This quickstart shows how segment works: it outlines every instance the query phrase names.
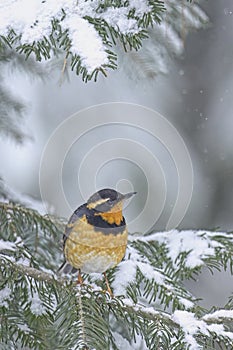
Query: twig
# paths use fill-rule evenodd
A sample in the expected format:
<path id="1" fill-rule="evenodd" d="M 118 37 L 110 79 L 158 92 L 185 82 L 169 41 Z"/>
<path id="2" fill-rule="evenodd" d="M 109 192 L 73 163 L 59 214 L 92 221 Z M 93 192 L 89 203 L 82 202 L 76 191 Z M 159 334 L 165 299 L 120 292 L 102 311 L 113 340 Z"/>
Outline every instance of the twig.
<path id="1" fill-rule="evenodd" d="M 83 347 L 84 349 L 88 349 L 87 344 L 86 338 L 85 325 L 85 319 L 83 309 L 82 300 L 81 291 L 82 285 L 81 285 L 78 292 L 77 297 L 78 304 L 79 308 L 79 317 L 81 325 L 82 332 L 81 334 L 83 343 Z"/>
<path id="2" fill-rule="evenodd" d="M 32 267 L 24 265 L 20 263 L 16 263 L 6 258 L 0 257 L 0 262 L 4 264 L 4 263 L 9 262 L 9 263 L 14 271 L 19 272 L 20 274 L 28 276 L 33 278 L 39 281 L 43 281 L 49 283 L 57 283 L 63 285 L 67 282 L 67 279 L 63 278 L 57 278 L 57 276 Z"/>

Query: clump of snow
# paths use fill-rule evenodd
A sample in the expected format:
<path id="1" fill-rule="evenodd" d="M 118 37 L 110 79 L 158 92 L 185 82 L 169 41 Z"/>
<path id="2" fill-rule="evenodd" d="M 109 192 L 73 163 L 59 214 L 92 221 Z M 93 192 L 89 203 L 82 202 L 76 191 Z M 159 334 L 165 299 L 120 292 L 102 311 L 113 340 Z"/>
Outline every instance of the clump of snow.
<path id="1" fill-rule="evenodd" d="M 135 249 L 130 246 L 127 251 L 128 256 L 128 260 L 122 261 L 118 266 L 112 286 L 114 291 L 114 295 L 126 295 L 126 290 L 130 283 L 134 282 L 136 278 L 137 269 L 139 269 L 144 276 L 149 279 L 160 285 L 165 285 L 164 278 L 161 272 L 152 267 L 150 263 L 145 258 L 141 257 Z"/>
<path id="2" fill-rule="evenodd" d="M 128 298 L 124 298 L 123 301 L 124 305 L 131 307 L 135 306 L 135 305 L 132 300 Z"/>
<path id="3" fill-rule="evenodd" d="M 101 39 L 92 25 L 78 15 L 79 2 L 68 0 L 48 0 L 44 2 L 25 0 L 14 0 L 3 3 L 1 6 L 0 19 L 0 34 L 6 36 L 11 28 L 18 34 L 22 33 L 21 40 L 22 44 L 32 44 L 41 41 L 46 37 L 48 38 L 52 31 L 52 19 L 58 19 L 63 29 L 68 30 L 71 41 L 71 53 L 80 55 L 85 65 L 89 72 L 108 62 L 108 57 Z M 93 1 L 85 1 L 85 15 L 93 16 L 97 7 L 96 1 L 93 9 Z M 63 9 L 66 14 L 64 21 L 61 20 L 64 14 Z M 83 0 L 80 6 L 83 7 Z"/>
<path id="4" fill-rule="evenodd" d="M 134 9 L 137 16 L 143 16 L 145 14 L 149 13 L 152 9 L 152 8 L 148 3 L 148 1 L 136 0 L 129 0 L 129 7 L 132 9 Z"/>
<path id="5" fill-rule="evenodd" d="M 186 308 L 184 309 L 190 309 L 194 307 L 194 303 L 191 301 L 187 299 L 180 297 L 179 296 L 179 300 L 181 304 L 184 304 L 182 305 Z"/>
<path id="6" fill-rule="evenodd" d="M 186 309 L 190 309 L 194 305 L 192 301 L 188 299 L 191 295 L 186 298 L 179 295 L 176 290 L 172 285 L 172 282 L 166 274 L 164 274 L 162 270 L 151 265 L 151 264 L 145 257 L 140 255 L 137 250 L 129 246 L 127 249 L 126 260 L 124 260 L 117 266 L 117 270 L 115 274 L 114 280 L 112 283 L 112 287 L 115 295 L 120 295 L 127 296 L 127 289 L 131 284 L 136 282 L 136 278 L 137 270 L 139 270 L 145 278 L 151 281 L 161 287 L 166 288 L 166 295 L 168 296 L 173 294 Z"/>
<path id="7" fill-rule="evenodd" d="M 75 54 L 79 55 L 82 59 L 82 62 L 87 69 L 90 74 L 94 70 L 104 64 L 108 64 L 108 56 L 105 50 L 105 48 L 100 37 L 92 24 L 91 24 L 86 20 L 82 18 L 77 14 L 75 14 L 66 17 L 61 23 L 61 25 L 64 30 L 69 29 L 69 37 L 71 41 L 71 46 L 70 50 Z"/>
<path id="8" fill-rule="evenodd" d="M 16 248 L 16 246 L 14 242 L 7 241 L 1 240 L 0 241 L 0 251 L 3 250 L 7 250 L 14 251 Z"/>
<path id="9" fill-rule="evenodd" d="M 157 284 L 162 285 L 164 284 L 164 277 L 161 272 L 154 270 L 156 269 L 152 267 L 151 264 L 142 262 L 137 262 L 137 266 L 145 277 L 149 279 L 153 279 Z"/>
<path id="10" fill-rule="evenodd" d="M 161 312 L 156 310 L 152 307 L 147 307 L 140 305 L 136 305 L 133 307 L 136 312 L 138 311 L 142 311 L 143 313 L 147 313 L 147 314 L 156 316 L 160 315 Z"/>
<path id="11" fill-rule="evenodd" d="M 189 350 L 197 350 L 201 349 L 200 345 L 197 342 L 194 336 L 200 334 L 209 336 L 209 332 L 214 332 L 218 336 L 227 337 L 232 340 L 233 338 L 233 333 L 231 332 L 225 331 L 223 324 L 208 324 L 204 321 L 209 318 L 205 316 L 201 319 L 197 319 L 193 313 L 186 311 L 176 310 L 172 316 L 173 320 L 180 325 L 185 334 L 185 340 L 190 346 Z M 221 312 L 226 311 L 226 315 L 228 310 L 223 310 Z"/>
<path id="12" fill-rule="evenodd" d="M 18 236 L 16 236 L 16 240 L 15 242 L 9 241 L 5 241 L 1 239 L 0 242 L 0 251 L 3 250 L 15 251 L 18 245 L 19 246 L 23 246 L 23 244 L 22 239 Z"/>
<path id="13" fill-rule="evenodd" d="M 45 308 L 40 298 L 38 293 L 34 293 L 32 297 L 31 298 L 31 304 L 30 309 L 33 314 L 37 316 L 40 316 L 44 314 L 45 312 Z"/>
<path id="14" fill-rule="evenodd" d="M 187 230 L 180 231 L 176 230 L 172 230 L 167 232 L 160 232 L 139 238 L 139 240 L 146 242 L 157 241 L 162 244 L 165 244 L 168 249 L 168 255 L 171 259 L 174 266 L 177 266 L 177 260 L 178 256 L 182 253 L 187 253 L 187 257 L 185 259 L 185 263 L 188 268 L 194 268 L 200 266 L 204 264 L 204 259 L 211 256 L 215 256 L 215 248 L 221 248 L 222 244 L 212 239 L 213 236 L 224 235 L 220 232 L 214 232 L 216 233 L 201 230 L 197 231 Z"/>
<path id="15" fill-rule="evenodd" d="M 11 29 L 15 30 L 18 34 L 22 32 L 24 36 L 25 34 L 25 39 L 29 38 L 31 39 L 28 41 L 33 42 L 33 37 L 30 38 L 30 33 L 32 28 L 34 27 L 38 16 L 43 7 L 41 7 L 41 3 L 36 1 L 24 0 L 14 0 L 5 2 L 1 3 L 0 28 L 0 33 L 3 35 L 7 35 L 8 31 Z M 35 39 L 39 40 L 43 38 L 43 32 L 39 37 L 37 32 L 37 38 Z M 47 28 L 52 25 L 47 22 Z"/>
<path id="16" fill-rule="evenodd" d="M 105 20 L 106 22 L 111 23 L 111 25 L 115 30 L 119 31 L 123 34 L 137 34 L 141 29 L 139 28 L 136 20 L 132 18 L 128 18 L 128 15 L 129 9 L 123 7 L 121 8 L 111 8 L 107 9 L 104 13 L 101 14 L 101 18 Z"/>
<path id="17" fill-rule="evenodd" d="M 116 344 L 119 349 L 130 350 L 132 350 L 132 347 L 127 339 L 123 338 L 124 337 L 120 334 L 115 332 L 113 332 L 113 336 Z"/>
<path id="18" fill-rule="evenodd" d="M 207 325 L 207 329 L 211 332 L 215 333 L 219 336 L 226 337 L 230 339 L 231 340 L 233 340 L 233 333 L 231 332 L 226 331 L 224 330 L 224 326 L 221 324 L 210 324 L 212 325 Z"/>
<path id="19" fill-rule="evenodd" d="M 173 315 L 173 320 L 180 325 L 183 330 L 185 334 L 185 339 L 187 343 L 188 343 L 190 347 L 189 349 L 192 350 L 197 350 L 201 349 L 196 340 L 193 336 L 199 332 L 200 332 L 208 336 L 208 332 L 206 328 L 206 323 L 203 321 L 196 319 L 194 313 L 188 312 L 186 311 L 176 310 Z"/>
<path id="20" fill-rule="evenodd" d="M 202 318 L 207 321 L 207 320 L 218 319 L 226 318 L 233 319 L 233 310 L 218 310 L 212 313 L 208 314 L 207 314 Z"/>
<path id="21" fill-rule="evenodd" d="M 130 283 L 134 281 L 135 281 L 136 277 L 137 266 L 136 266 L 135 262 L 129 260 L 123 262 L 118 265 L 117 273 L 116 273 L 112 286 L 115 295 L 124 295 L 126 294 L 126 290 Z"/>
<path id="22" fill-rule="evenodd" d="M 190 309 L 194 305 L 192 301 L 188 299 L 191 295 L 186 298 L 181 296 L 177 293 L 175 288 L 173 287 L 172 282 L 163 272 L 163 271 L 158 268 L 153 267 L 149 261 L 145 257 L 140 255 L 137 250 L 130 246 L 129 246 L 127 250 L 126 259 L 119 264 L 116 271 L 114 279 L 112 283 L 113 290 L 115 295 L 120 295 L 127 296 L 127 289 L 131 283 L 135 283 L 136 279 L 137 270 L 139 270 L 145 278 L 162 287 L 166 289 L 167 296 L 173 294 L 186 309 Z"/>
<path id="23" fill-rule="evenodd" d="M 21 330 L 26 333 L 30 333 L 31 331 L 29 327 L 25 324 L 17 324 L 17 327 Z"/>
<path id="24" fill-rule="evenodd" d="M 4 287 L 4 288 L 0 290 L 0 306 L 2 306 L 7 307 L 8 305 L 7 300 L 9 300 L 11 296 L 11 289 L 7 286 Z"/>

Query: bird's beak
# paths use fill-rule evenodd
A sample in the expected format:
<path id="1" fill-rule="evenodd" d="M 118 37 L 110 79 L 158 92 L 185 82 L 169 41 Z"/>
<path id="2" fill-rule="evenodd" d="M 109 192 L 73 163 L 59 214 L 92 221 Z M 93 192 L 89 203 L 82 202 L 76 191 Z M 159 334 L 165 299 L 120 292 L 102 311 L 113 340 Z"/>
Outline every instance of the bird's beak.
<path id="1" fill-rule="evenodd" d="M 121 195 L 123 196 L 123 200 L 126 200 L 130 198 L 138 192 L 131 192 L 129 193 Z"/>

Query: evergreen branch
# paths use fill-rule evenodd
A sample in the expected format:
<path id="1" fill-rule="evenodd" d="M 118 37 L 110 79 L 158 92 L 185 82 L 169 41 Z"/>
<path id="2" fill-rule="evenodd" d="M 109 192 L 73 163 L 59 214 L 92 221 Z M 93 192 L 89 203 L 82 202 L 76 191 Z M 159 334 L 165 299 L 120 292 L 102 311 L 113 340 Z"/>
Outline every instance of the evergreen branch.
<path id="1" fill-rule="evenodd" d="M 145 236 L 130 236 L 127 253 L 124 261 L 116 268 L 108 271 L 109 280 L 116 296 L 112 298 L 103 289 L 103 280 L 95 275 L 83 276 L 86 284 L 79 286 L 71 279 L 57 277 L 52 271 L 56 270 L 61 259 L 61 253 L 58 246 L 59 240 L 56 238 L 64 232 L 64 224 L 62 220 L 40 215 L 37 211 L 11 203 L 0 203 L 0 214 L 2 238 L 0 242 L 0 281 L 0 310 L 3 323 L 0 327 L 0 340 L 11 347 L 10 338 L 19 347 L 27 347 L 34 350 L 57 349 L 104 349 L 121 350 L 120 339 L 133 349 L 139 350 L 142 345 L 150 349 L 194 349 L 201 346 L 208 347 L 217 344 L 233 347 L 232 317 L 232 298 L 225 309 L 207 313 L 198 306 L 197 300 L 182 287 L 182 279 L 187 275 L 199 271 L 206 263 L 214 267 L 226 265 L 232 251 L 233 237 L 232 233 L 204 231 L 175 231 L 149 234 Z M 168 312 L 162 311 L 170 304 L 174 307 Z"/>
<path id="2" fill-rule="evenodd" d="M 4 136 L 11 137 L 16 143 L 22 143 L 26 139 L 32 139 L 24 129 L 23 117 L 27 110 L 25 99 L 21 100 L 16 94 L 11 91 L 11 87 L 9 83 L 9 73 L 7 78 L 5 72 L 10 72 L 14 74 L 15 71 L 26 73 L 31 78 L 39 78 L 45 81 L 48 71 L 44 66 L 40 65 L 31 57 L 26 62 L 24 57 L 5 45 L 0 46 L 0 70 L 1 68 L 0 80 L 0 131 Z"/>
<path id="3" fill-rule="evenodd" d="M 56 218 L 50 215 L 45 215 L 43 216 L 36 211 L 36 210 L 14 203 L 0 202 L 0 208 L 10 215 L 13 219 L 14 215 L 22 215 L 29 220 L 30 216 L 32 218 L 30 219 L 35 218 L 35 221 L 38 221 L 45 226 L 41 227 L 45 230 L 47 228 L 51 228 L 51 224 L 52 226 L 54 222 L 61 225 L 61 220 L 56 220 Z"/>
<path id="4" fill-rule="evenodd" d="M 27 136 L 20 126 L 20 124 L 25 107 L 22 102 L 20 102 L 18 98 L 13 95 L 2 83 L 4 79 L 0 76 L 1 81 L 0 86 L 0 102 L 1 100 L 0 109 L 0 116 L 1 114 L 0 123 L 0 128 L 1 134 L 7 136 L 11 136 L 16 142 L 21 143 Z"/>
<path id="5" fill-rule="evenodd" d="M 64 287 L 67 285 L 67 279 L 59 277 L 59 278 L 55 275 L 35 268 L 18 263 L 13 262 L 5 257 L 0 255 L 1 264 L 8 264 L 8 268 L 21 274 L 24 276 L 28 276 L 38 281 L 39 281 L 51 284 L 58 284 Z M 137 313 L 141 316 L 147 319 L 154 320 L 164 321 L 171 326 L 176 326 L 177 328 L 177 323 L 174 322 L 168 313 L 163 312 L 159 311 L 154 311 L 153 308 L 147 308 L 139 304 L 135 305 L 130 300 L 119 298 L 115 297 L 112 299 L 106 299 L 109 305 L 113 305 L 116 309 L 116 305 L 115 303 L 120 301 L 121 305 L 126 312 Z M 81 295 L 80 291 L 84 291 L 90 293 L 91 286 L 84 287 L 80 290 L 78 289 L 77 298 L 80 310 L 80 318 L 82 319 L 83 314 L 82 305 Z M 85 334 L 84 329 L 82 334 Z M 97 289 L 97 296 L 99 292 Z M 84 327 L 82 324 L 82 330 Z M 92 293 L 94 291 L 91 289 Z"/>
<path id="6" fill-rule="evenodd" d="M 18 263 L 16 263 L 7 258 L 7 256 L 0 255 L 0 260 L 2 265 L 4 265 L 8 264 L 8 268 L 13 271 L 22 275 L 30 277 L 38 281 L 54 284 L 56 283 L 64 286 L 67 282 L 67 280 L 63 278 L 58 278 L 53 274 L 49 273 L 33 267 L 28 266 Z M 17 274 L 16 277 L 14 278 L 17 278 Z"/>
<path id="7" fill-rule="evenodd" d="M 81 335 L 80 333 L 81 339 L 81 346 L 84 346 L 82 347 L 87 348 L 87 343 L 85 329 L 85 315 L 84 313 L 82 301 L 81 288 L 80 289 L 77 297 L 79 309 L 79 318 L 81 326 Z"/>
<path id="8" fill-rule="evenodd" d="M 152 307 L 146 307 L 142 305 L 138 304 L 133 304 L 130 300 L 124 299 L 122 301 L 122 305 L 126 313 L 137 314 L 139 318 L 140 317 L 141 317 L 145 320 L 149 320 L 154 322 L 158 322 L 167 326 L 174 329 L 178 329 L 179 328 L 179 324 L 173 320 L 170 314 L 168 313 L 162 312 L 161 310 L 157 311 Z"/>
<path id="9" fill-rule="evenodd" d="M 165 308 L 172 305 L 173 309 L 178 307 L 182 309 L 185 308 L 190 309 L 194 307 L 196 300 L 193 296 L 184 289 L 178 280 L 174 280 L 165 267 L 168 259 L 164 255 L 163 267 L 161 268 L 156 265 L 157 260 L 155 258 L 157 254 L 154 255 L 154 262 L 148 259 L 150 252 L 144 250 L 143 253 L 140 249 L 141 243 L 137 247 L 131 242 L 129 242 L 125 261 L 121 262 L 116 269 L 114 275 L 114 279 L 112 285 L 115 293 L 129 297 L 135 302 L 140 298 L 144 297 L 150 303 L 159 298 L 162 305 Z"/>
<path id="10" fill-rule="evenodd" d="M 232 270 L 233 239 L 233 235 L 230 231 L 229 233 L 199 230 L 200 231 L 183 231 L 173 230 L 168 232 L 163 232 L 151 233 L 145 236 L 130 237 L 133 246 L 144 256 L 144 255 L 148 256 L 150 263 L 156 266 L 160 266 L 166 255 L 169 259 L 167 267 L 169 275 L 172 279 L 180 279 L 189 278 L 200 271 L 203 266 L 205 265 L 211 269 L 215 268 L 219 269 L 222 268 L 226 269 L 229 263 Z M 156 249 L 156 260 L 154 257 Z"/>
<path id="11" fill-rule="evenodd" d="M 79 333 L 79 342 L 80 346 L 86 346 L 86 349 L 89 349 L 89 343 L 86 337 L 86 329 L 92 334 L 93 328 L 90 329 L 91 323 L 94 328 L 94 318 L 87 321 L 87 311 L 90 315 L 91 306 L 93 302 L 101 307 L 106 312 L 107 309 L 114 314 L 116 318 L 120 319 L 128 324 L 131 324 L 132 320 L 136 321 L 134 328 L 138 331 L 141 327 L 142 323 L 152 322 L 155 328 L 150 328 L 150 332 L 154 333 L 162 330 L 168 332 L 169 332 L 172 337 L 180 329 L 181 325 L 179 321 L 183 311 L 175 312 L 175 318 L 174 316 L 164 312 L 155 310 L 153 307 L 148 307 L 138 304 L 133 304 L 131 301 L 116 297 L 110 299 L 101 292 L 92 290 L 89 286 L 82 286 L 80 290 L 72 287 L 73 292 L 76 296 L 78 305 L 78 317 L 81 330 Z M 231 334 L 230 332 L 226 332 L 222 327 L 218 329 L 217 327 L 211 325 L 222 324 L 222 321 L 228 321 L 229 317 L 232 321 L 233 316 L 232 311 L 227 313 L 227 311 L 223 310 L 221 314 L 206 315 L 199 320 L 195 319 L 196 323 L 202 325 L 203 331 L 202 331 L 200 326 L 197 331 L 197 337 L 200 332 L 202 337 L 206 337 L 205 329 L 215 330 L 217 338 L 221 335 L 222 334 L 230 340 Z M 54 275 L 20 264 L 10 264 L 14 269 L 24 275 L 29 276 L 36 280 L 51 284 L 57 283 L 63 286 L 67 285 L 65 279 L 55 279 Z M 193 317 L 193 313 L 184 312 L 184 316 Z M 85 303 L 85 312 L 83 308 L 83 300 Z M 143 332 L 142 336 L 146 336 Z M 95 316 L 91 313 L 93 318 Z M 186 333 L 190 331 L 185 330 Z"/>
<path id="12" fill-rule="evenodd" d="M 83 80 L 87 82 L 101 73 L 106 76 L 106 69 L 116 69 L 116 55 L 111 48 L 118 43 L 125 51 L 132 50 L 139 50 L 144 39 L 148 38 L 150 29 L 154 27 L 153 31 L 157 42 L 155 46 L 157 50 L 161 28 L 168 27 L 170 35 L 174 40 L 173 26 L 178 33 L 177 38 L 183 30 L 183 15 L 189 27 L 199 27 L 208 20 L 196 4 L 190 5 L 188 1 L 183 6 L 187 12 L 181 10 L 182 6 L 177 6 L 176 2 L 168 2 L 158 0 L 150 1 L 103 1 L 81 0 L 77 3 L 66 1 L 53 7 L 45 1 L 41 2 L 36 12 L 29 17 L 26 23 L 18 15 L 17 6 L 19 6 L 18 1 L 4 7 L 2 22 L 4 23 L 0 37 L 0 47 L 6 46 L 24 55 L 27 60 L 33 54 L 38 61 L 50 59 L 58 49 L 63 50 L 70 58 L 71 68 L 81 75 Z M 162 35 L 165 40 L 165 51 L 167 46 L 175 46 L 162 28 Z M 171 26 L 170 19 L 176 17 Z M 160 60 L 158 53 L 155 60 Z M 87 39 L 90 45 L 86 45 Z M 162 50 L 164 45 L 160 45 Z"/>

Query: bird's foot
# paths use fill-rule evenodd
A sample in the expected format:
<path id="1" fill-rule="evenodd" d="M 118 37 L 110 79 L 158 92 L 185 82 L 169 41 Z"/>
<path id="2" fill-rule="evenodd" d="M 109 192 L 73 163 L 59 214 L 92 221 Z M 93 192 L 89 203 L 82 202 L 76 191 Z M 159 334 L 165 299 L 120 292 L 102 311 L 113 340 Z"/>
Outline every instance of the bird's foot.
<path id="1" fill-rule="evenodd" d="M 107 288 L 106 292 L 108 292 L 112 298 L 113 297 L 114 297 L 113 293 L 109 284 L 107 277 L 106 272 L 104 272 L 104 275 Z"/>
<path id="2" fill-rule="evenodd" d="M 82 285 L 83 285 L 83 280 L 81 275 L 81 271 L 79 269 L 78 272 L 77 284 Z"/>

